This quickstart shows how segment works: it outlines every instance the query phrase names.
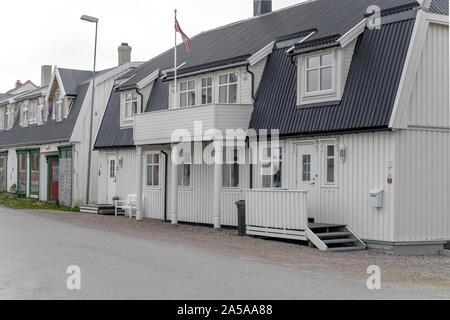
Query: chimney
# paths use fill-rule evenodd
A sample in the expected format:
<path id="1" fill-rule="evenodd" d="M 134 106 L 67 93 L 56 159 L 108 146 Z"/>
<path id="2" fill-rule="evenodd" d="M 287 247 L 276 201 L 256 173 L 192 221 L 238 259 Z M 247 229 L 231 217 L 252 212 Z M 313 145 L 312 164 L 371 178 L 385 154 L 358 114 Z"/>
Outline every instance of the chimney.
<path id="1" fill-rule="evenodd" d="M 20 88 L 18 87 L 22 86 L 22 82 L 19 80 L 17 80 L 15 84 L 15 89 Z"/>
<path id="2" fill-rule="evenodd" d="M 52 72 L 52 66 L 50 65 L 42 65 L 41 68 L 41 86 L 45 86 L 49 84 L 51 78 Z"/>
<path id="3" fill-rule="evenodd" d="M 255 17 L 258 16 L 268 13 L 272 12 L 272 0 L 254 0 L 254 15 Z"/>
<path id="4" fill-rule="evenodd" d="M 118 49 L 118 62 L 119 66 L 130 62 L 131 60 L 131 52 L 132 48 L 127 44 L 129 43 L 122 43 L 120 47 Z"/>

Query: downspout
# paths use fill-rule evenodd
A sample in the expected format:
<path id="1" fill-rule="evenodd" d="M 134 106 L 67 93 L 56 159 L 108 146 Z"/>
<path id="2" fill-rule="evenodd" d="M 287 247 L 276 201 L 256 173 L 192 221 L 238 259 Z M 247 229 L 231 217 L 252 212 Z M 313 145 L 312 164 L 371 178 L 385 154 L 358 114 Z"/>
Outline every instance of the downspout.
<path id="1" fill-rule="evenodd" d="M 255 89 L 255 76 L 253 72 L 249 70 L 249 64 L 247 64 L 246 67 L 246 71 L 250 74 L 252 79 L 251 82 L 251 93 L 253 101 L 256 102 Z"/>
<path id="2" fill-rule="evenodd" d="M 165 159 L 165 168 L 164 191 L 164 221 L 167 222 L 167 193 L 168 185 L 167 181 L 168 175 L 168 155 L 165 151 L 161 150 L 161 153 L 164 155 Z"/>
<path id="3" fill-rule="evenodd" d="M 136 87 L 135 89 L 137 94 L 140 96 L 141 103 L 140 106 L 140 113 L 143 113 L 144 108 L 143 103 L 144 100 L 143 95 L 139 90 L 140 89 Z"/>

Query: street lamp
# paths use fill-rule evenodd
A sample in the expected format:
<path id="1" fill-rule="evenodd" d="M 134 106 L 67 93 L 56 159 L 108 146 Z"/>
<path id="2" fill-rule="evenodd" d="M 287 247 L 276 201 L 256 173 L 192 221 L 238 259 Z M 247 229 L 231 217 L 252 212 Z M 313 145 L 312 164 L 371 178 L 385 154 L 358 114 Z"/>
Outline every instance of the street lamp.
<path id="1" fill-rule="evenodd" d="M 95 84 L 96 62 L 97 41 L 97 37 L 98 23 L 99 19 L 91 16 L 84 15 L 81 16 L 81 20 L 93 23 L 95 23 L 95 36 L 94 59 L 93 75 L 92 86 L 92 99 L 91 103 L 90 122 L 89 144 L 88 157 L 87 179 L 86 184 L 87 182 L 86 191 L 86 204 L 89 204 L 90 183 L 91 165 L 91 158 L 92 142 L 93 120 L 94 101 L 95 91 Z"/>

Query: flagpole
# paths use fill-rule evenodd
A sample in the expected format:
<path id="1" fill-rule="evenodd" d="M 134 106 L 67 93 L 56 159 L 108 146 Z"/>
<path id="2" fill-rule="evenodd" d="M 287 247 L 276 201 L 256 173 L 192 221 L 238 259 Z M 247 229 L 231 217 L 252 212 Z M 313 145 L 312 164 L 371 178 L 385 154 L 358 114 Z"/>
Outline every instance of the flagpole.
<path id="1" fill-rule="evenodd" d="M 177 105 L 177 32 L 176 27 L 177 15 L 177 11 L 176 9 L 174 10 L 175 14 L 174 28 L 175 30 L 175 38 L 174 57 L 174 108 L 175 108 L 179 107 Z"/>

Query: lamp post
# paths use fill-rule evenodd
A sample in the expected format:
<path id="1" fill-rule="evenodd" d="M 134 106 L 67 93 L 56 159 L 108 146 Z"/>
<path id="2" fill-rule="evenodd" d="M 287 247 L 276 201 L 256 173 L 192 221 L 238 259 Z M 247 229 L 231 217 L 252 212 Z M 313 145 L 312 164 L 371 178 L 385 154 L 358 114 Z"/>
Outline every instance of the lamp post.
<path id="1" fill-rule="evenodd" d="M 90 183 L 91 165 L 91 158 L 92 142 L 93 120 L 94 101 L 95 93 L 95 83 L 96 63 L 97 39 L 98 23 L 99 19 L 91 16 L 85 15 L 81 16 L 81 20 L 93 23 L 95 23 L 95 36 L 94 59 L 93 73 L 92 84 L 92 96 L 91 105 L 90 120 L 89 139 L 88 162 L 87 173 L 86 200 L 86 204 L 89 204 Z"/>

